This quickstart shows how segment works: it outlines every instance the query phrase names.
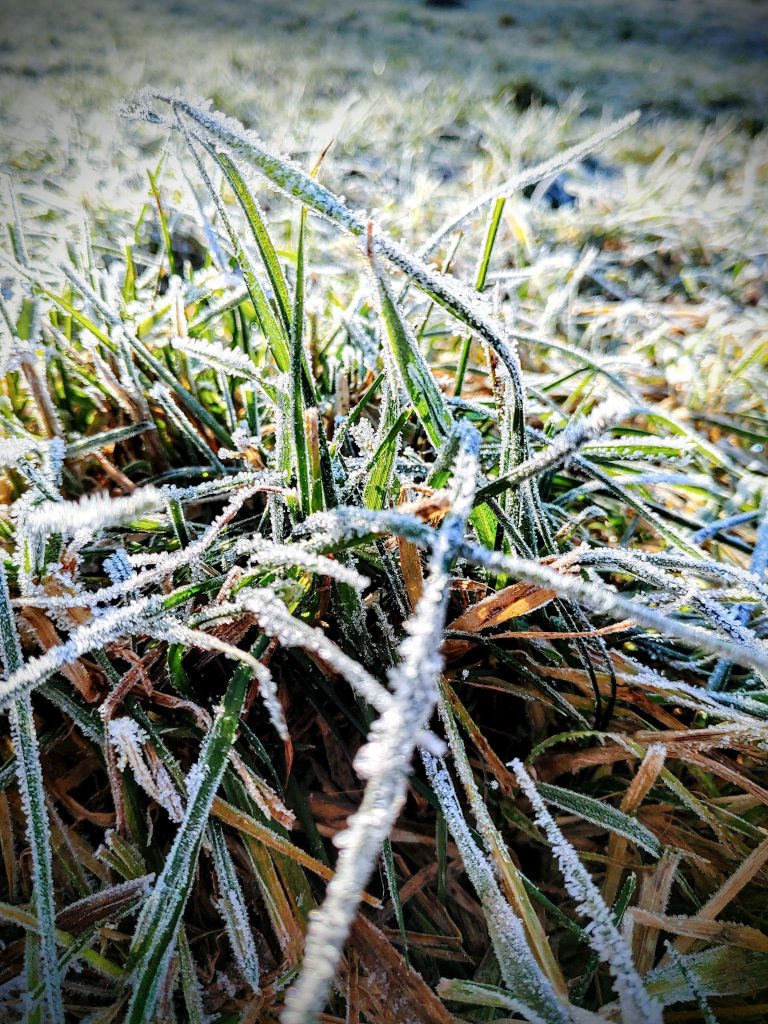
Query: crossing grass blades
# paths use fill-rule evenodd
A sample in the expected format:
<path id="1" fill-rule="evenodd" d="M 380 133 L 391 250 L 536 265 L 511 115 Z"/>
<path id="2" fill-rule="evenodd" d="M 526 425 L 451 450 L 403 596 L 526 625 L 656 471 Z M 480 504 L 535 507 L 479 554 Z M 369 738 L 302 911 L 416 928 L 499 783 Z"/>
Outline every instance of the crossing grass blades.
<path id="1" fill-rule="evenodd" d="M 321 161 L 310 174 L 207 105 L 149 92 L 126 104 L 123 114 L 176 138 L 198 208 L 199 267 L 180 259 L 162 173 L 150 175 L 150 199 L 131 239 L 105 262 L 74 243 L 66 266 L 48 266 L 30 256 L 17 206 L 3 266 L 15 283 L 2 306 L 3 347 L 0 608 L 4 670 L 0 700 L 9 717 L 0 770 L 1 935 L 0 997 L 3 1021 L 377 1022 L 529 1021 L 541 1024 L 757 1019 L 765 1009 L 768 950 L 765 921 L 768 542 L 765 477 L 744 452 L 681 411 L 659 385 L 652 346 L 634 350 L 626 364 L 559 331 L 559 319 L 513 288 L 503 295 L 489 286 L 510 199 L 634 126 L 630 116 L 496 188 L 449 221 L 415 253 L 323 185 Z M 733 353 L 740 375 L 759 365 L 759 348 Z"/>

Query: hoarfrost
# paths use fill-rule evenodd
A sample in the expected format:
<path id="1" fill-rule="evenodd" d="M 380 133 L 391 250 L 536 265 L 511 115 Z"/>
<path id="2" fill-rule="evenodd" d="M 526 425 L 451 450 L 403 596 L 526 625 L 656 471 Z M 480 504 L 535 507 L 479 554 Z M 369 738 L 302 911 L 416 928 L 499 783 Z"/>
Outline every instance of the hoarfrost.
<path id="1" fill-rule="evenodd" d="M 536 822 L 546 834 L 550 847 L 560 866 L 567 891 L 577 902 L 579 911 L 588 917 L 589 922 L 585 929 L 594 950 L 608 965 L 615 982 L 625 1024 L 663 1024 L 661 1007 L 648 993 L 633 962 L 631 953 L 614 922 L 612 914 L 574 849 L 567 841 L 547 809 L 530 776 L 520 761 L 516 759 L 509 763 L 523 791 L 533 807 Z"/>

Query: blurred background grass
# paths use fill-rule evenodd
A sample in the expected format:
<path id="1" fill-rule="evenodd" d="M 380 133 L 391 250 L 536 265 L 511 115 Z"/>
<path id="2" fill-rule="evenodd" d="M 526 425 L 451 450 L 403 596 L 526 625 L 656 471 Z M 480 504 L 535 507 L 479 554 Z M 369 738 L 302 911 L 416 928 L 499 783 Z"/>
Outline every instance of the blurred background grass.
<path id="1" fill-rule="evenodd" d="M 5 0 L 0 13 L 0 166 L 53 191 L 63 187 L 66 198 L 92 206 L 126 200 L 125 188 L 145 181 L 134 173 L 142 152 L 138 140 L 114 115 L 115 103 L 146 83 L 211 97 L 216 105 L 262 131 L 269 144 L 296 154 L 316 152 L 336 137 L 335 160 L 354 152 L 360 175 L 397 187 L 407 177 L 411 160 L 440 183 L 465 177 L 466 164 L 484 155 L 514 122 L 513 116 L 541 103 L 559 106 L 563 117 L 623 112 L 636 106 L 676 120 L 717 121 L 752 136 L 763 128 L 768 89 L 768 5 L 760 0 L 641 0 L 617 5 L 609 0 L 430 0 L 252 2 L 248 0 L 137 2 Z M 532 144 L 524 131 L 507 140 L 513 158 Z"/>

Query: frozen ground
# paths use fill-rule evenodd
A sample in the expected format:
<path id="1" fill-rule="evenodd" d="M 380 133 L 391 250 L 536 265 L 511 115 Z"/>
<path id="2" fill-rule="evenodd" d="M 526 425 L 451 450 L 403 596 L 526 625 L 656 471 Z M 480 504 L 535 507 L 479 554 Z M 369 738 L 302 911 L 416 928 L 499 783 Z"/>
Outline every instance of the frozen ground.
<path id="1" fill-rule="evenodd" d="M 381 178 L 402 191 L 414 187 L 413 175 L 429 174 L 442 181 L 462 176 L 466 164 L 489 155 L 514 162 L 545 152 L 552 135 L 516 125 L 517 108 L 544 99 L 561 105 L 560 135 L 570 135 L 576 115 L 598 116 L 639 106 L 665 117 L 715 119 L 752 134 L 761 127 L 768 99 L 766 3 L 749 0 L 646 0 L 620 5 L 607 0 L 468 0 L 460 6 L 403 0 L 274 2 L 241 0 L 154 2 L 4 0 L 0 17 L 0 164 L 26 181 L 63 186 L 68 200 L 93 206 L 123 204 L 127 181 L 145 181 L 135 137 L 115 116 L 115 103 L 147 82 L 213 98 L 217 105 L 259 129 L 270 143 L 300 156 L 321 150 L 332 136 L 337 140 L 329 167 L 339 160 L 354 163 L 364 193 L 366 179 Z"/>

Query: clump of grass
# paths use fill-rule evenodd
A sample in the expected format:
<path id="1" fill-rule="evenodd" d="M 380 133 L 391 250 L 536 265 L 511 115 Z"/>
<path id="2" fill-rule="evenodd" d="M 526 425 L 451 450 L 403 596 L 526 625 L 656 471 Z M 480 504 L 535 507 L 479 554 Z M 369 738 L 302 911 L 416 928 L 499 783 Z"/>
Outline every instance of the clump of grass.
<path id="1" fill-rule="evenodd" d="M 321 162 L 309 174 L 228 118 L 174 95 L 143 93 L 124 112 L 172 132 L 191 168 L 201 257 L 196 270 L 173 248 L 177 220 L 158 173 L 149 176 L 160 248 L 153 254 L 144 213 L 129 243 L 104 262 L 72 245 L 68 264 L 51 268 L 29 256 L 18 209 L 4 263 L 15 279 L 12 301 L 3 303 L 3 558 L 0 603 L 4 669 L 0 698 L 12 721 L 0 796 L 0 848 L 5 869 L 0 994 L 7 1020 L 380 1021 L 520 1018 L 534 1022 L 658 1021 L 672 1004 L 691 1003 L 706 1021 L 758 1013 L 768 965 L 768 939 L 759 929 L 764 897 L 768 550 L 764 469 L 744 448 L 760 425 L 724 408 L 684 417 L 665 381 L 661 332 L 618 349 L 609 327 L 613 300 L 642 306 L 609 253 L 587 245 L 554 288 L 533 287 L 544 257 L 488 290 L 512 196 L 630 126 L 630 118 L 493 190 L 428 237 L 417 254 L 323 185 Z M 765 343 L 748 335 L 734 354 L 737 388 L 764 362 Z M 258 198 L 264 181 L 282 195 L 293 239 L 268 222 Z M 353 240 L 337 267 L 322 262 L 338 229 Z M 653 318 L 676 313 L 656 302 Z"/>

